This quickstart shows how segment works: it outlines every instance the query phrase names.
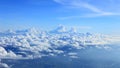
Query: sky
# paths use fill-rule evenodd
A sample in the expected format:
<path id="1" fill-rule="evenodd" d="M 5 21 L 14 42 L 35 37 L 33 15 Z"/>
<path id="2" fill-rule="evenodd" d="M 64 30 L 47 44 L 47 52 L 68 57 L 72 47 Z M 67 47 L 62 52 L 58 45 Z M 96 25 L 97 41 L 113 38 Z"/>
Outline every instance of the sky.
<path id="1" fill-rule="evenodd" d="M 52 29 L 56 27 L 60 24 L 64 25 L 68 27 L 74 27 L 78 29 L 79 31 L 84 32 L 102 33 L 108 34 L 112 34 L 119 35 L 120 33 L 119 29 L 120 29 L 120 9 L 120 0 L 0 0 L 0 31 L 3 31 L 9 29 L 22 29 L 34 27 L 37 28 L 48 30 Z"/>

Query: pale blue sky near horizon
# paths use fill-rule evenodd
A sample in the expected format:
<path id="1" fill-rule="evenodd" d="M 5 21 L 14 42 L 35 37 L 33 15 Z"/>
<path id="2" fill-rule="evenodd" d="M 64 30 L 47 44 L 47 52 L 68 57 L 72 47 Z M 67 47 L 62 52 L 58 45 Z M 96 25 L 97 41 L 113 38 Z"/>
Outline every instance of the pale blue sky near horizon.
<path id="1" fill-rule="evenodd" d="M 118 0 L 0 0 L 0 31 L 3 31 L 9 29 L 20 29 L 29 28 L 33 27 L 47 30 L 49 29 L 53 29 L 59 25 L 60 24 L 64 25 L 67 27 L 75 27 L 79 29 L 79 31 L 84 32 L 102 33 L 109 34 L 116 34 L 114 35 L 120 34 L 120 30 L 119 32 L 120 26 L 120 1 Z"/>

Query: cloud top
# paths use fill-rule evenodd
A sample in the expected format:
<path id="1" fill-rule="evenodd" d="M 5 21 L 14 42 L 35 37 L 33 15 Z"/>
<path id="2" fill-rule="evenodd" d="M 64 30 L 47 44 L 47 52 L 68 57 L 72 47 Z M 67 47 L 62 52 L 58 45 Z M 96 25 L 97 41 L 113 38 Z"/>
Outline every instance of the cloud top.
<path id="1" fill-rule="evenodd" d="M 63 55 L 67 55 L 67 54 L 73 57 L 73 58 L 77 57 L 76 54 L 72 53 L 69 52 L 71 52 L 71 48 L 72 50 L 77 49 L 81 49 L 85 48 L 85 47 L 90 45 L 104 47 L 104 45 L 111 44 L 115 42 L 110 42 L 116 39 L 113 37 L 107 36 L 100 34 L 84 33 L 77 32 L 77 31 L 73 29 L 69 30 L 66 30 L 66 27 L 62 26 L 59 26 L 59 27 L 51 31 L 39 31 L 35 29 L 21 30 L 12 31 L 2 32 L 0 34 L 0 58 L 12 58 L 20 59 L 24 57 L 24 59 L 31 58 L 39 58 L 45 56 L 52 56 Z M 119 42 L 119 38 L 115 40 Z"/>

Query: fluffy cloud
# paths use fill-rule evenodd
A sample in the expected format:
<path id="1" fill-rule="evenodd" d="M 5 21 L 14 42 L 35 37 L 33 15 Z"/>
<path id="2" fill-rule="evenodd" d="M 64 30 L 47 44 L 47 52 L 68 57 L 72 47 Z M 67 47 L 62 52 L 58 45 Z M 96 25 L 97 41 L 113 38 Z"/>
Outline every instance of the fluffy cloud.
<path id="1" fill-rule="evenodd" d="M 6 64 L 4 63 L 0 63 L 0 68 L 11 68 Z"/>
<path id="2" fill-rule="evenodd" d="M 65 54 L 74 58 L 77 57 L 74 53 L 70 53 L 69 51 L 76 49 L 82 49 L 86 47 L 87 46 L 91 45 L 95 45 L 99 47 L 102 47 L 102 45 L 105 45 L 114 43 L 113 40 L 118 42 L 119 39 L 114 40 L 116 39 L 113 37 L 107 36 L 99 34 L 84 33 L 80 33 L 75 31 L 70 30 L 66 30 L 65 27 L 61 26 L 56 29 L 55 30 L 46 32 L 47 31 L 38 31 L 34 29 L 25 30 L 17 31 L 4 32 L 0 33 L 0 58 L 14 58 L 19 59 L 24 57 L 24 59 L 31 58 L 39 58 L 43 56 L 52 56 L 61 55 L 65 55 Z M 109 42 L 113 41 L 112 42 L 112 43 Z M 106 50 L 108 47 L 106 48 L 105 46 Z"/>

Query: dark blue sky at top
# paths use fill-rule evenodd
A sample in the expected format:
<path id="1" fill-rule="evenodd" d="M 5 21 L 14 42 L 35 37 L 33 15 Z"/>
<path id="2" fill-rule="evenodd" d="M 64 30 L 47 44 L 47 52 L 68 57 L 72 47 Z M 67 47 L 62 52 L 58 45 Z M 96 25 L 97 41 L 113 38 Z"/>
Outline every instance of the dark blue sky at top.
<path id="1" fill-rule="evenodd" d="M 116 0 L 108 0 L 108 2 L 103 0 L 102 0 L 98 2 L 94 0 L 0 0 L 0 31 L 8 29 L 18 29 L 34 27 L 42 29 L 51 29 L 57 27 L 57 25 L 61 24 L 66 26 L 68 27 L 70 26 L 78 28 L 82 32 L 90 31 L 88 32 L 107 33 L 114 34 L 112 33 L 119 34 L 120 32 L 119 33 L 120 26 L 120 21 L 119 10 L 117 9 L 119 6 L 120 1 Z M 111 2 L 108 4 L 106 3 Z"/>

